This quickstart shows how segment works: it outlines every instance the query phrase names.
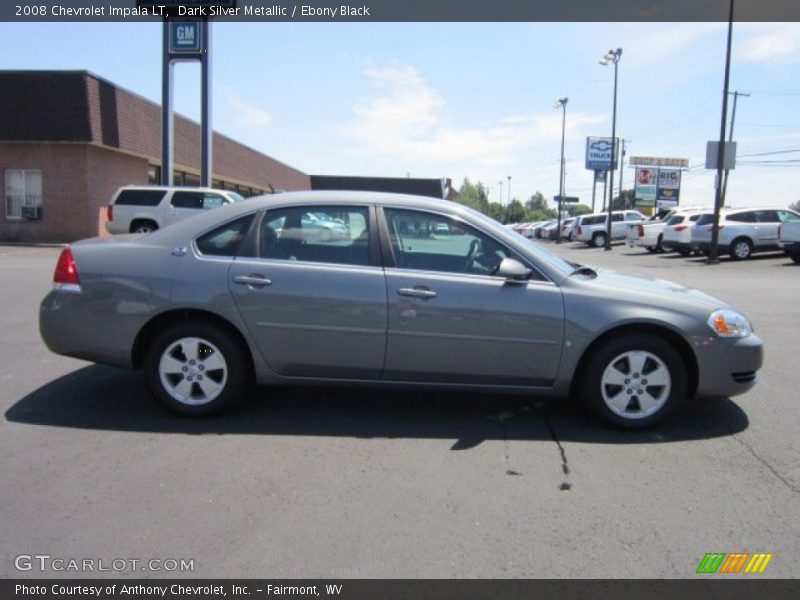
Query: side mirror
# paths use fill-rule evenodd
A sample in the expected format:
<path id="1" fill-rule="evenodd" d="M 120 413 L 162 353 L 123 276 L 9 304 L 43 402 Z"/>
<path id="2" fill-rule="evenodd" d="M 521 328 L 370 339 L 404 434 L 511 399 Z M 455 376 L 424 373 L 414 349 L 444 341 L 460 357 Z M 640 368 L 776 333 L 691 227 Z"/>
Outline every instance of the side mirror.
<path id="1" fill-rule="evenodd" d="M 523 281 L 528 279 L 531 273 L 531 271 L 516 259 L 510 258 L 504 258 L 500 264 L 496 273 L 497 277 L 502 277 L 509 281 Z"/>

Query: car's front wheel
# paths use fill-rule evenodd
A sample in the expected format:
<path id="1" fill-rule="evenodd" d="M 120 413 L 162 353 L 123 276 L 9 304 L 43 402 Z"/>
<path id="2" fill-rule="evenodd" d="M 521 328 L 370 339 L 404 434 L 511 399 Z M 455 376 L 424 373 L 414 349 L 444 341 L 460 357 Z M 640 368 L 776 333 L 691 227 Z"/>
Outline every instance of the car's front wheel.
<path id="1" fill-rule="evenodd" d="M 730 245 L 730 255 L 735 260 L 745 260 L 751 257 L 753 250 L 753 245 L 747 238 L 738 238 Z"/>
<path id="2" fill-rule="evenodd" d="M 153 396 L 170 411 L 185 416 L 203 416 L 217 413 L 233 404 L 245 394 L 249 381 L 247 367 L 249 363 L 245 352 L 234 338 L 221 328 L 201 322 L 187 321 L 168 327 L 155 338 L 149 348 L 144 364 L 146 382 Z"/>
<path id="3" fill-rule="evenodd" d="M 640 334 L 629 334 L 611 339 L 592 354 L 581 377 L 580 390 L 583 401 L 596 413 L 607 422 L 618 427 L 628 429 L 641 429 L 652 425 L 661 420 L 687 395 L 687 377 L 686 368 L 680 355 L 670 343 L 660 337 Z"/>

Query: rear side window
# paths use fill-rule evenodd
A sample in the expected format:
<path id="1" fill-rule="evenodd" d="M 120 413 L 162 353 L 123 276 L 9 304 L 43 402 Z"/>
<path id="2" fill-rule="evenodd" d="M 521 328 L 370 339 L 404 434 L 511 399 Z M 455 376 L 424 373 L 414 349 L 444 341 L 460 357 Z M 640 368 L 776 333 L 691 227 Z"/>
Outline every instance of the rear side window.
<path id="1" fill-rule="evenodd" d="M 213 193 L 189 191 L 175 191 L 170 202 L 174 208 L 179 208 L 200 210 L 217 208 L 221 206 L 225 203 L 223 197 Z"/>
<path id="2" fill-rule="evenodd" d="M 114 204 L 117 205 L 157 206 L 165 196 L 166 190 L 145 190 L 127 189 L 120 192 Z"/>
<path id="3" fill-rule="evenodd" d="M 748 223 L 752 223 L 756 222 L 755 213 L 751 212 L 743 212 L 726 216 L 727 221 L 739 222 Z"/>
<path id="4" fill-rule="evenodd" d="M 252 221 L 253 215 L 247 216 L 225 224 L 198 238 L 196 242 L 197 247 L 201 254 L 211 256 L 237 256 Z"/>
<path id="5" fill-rule="evenodd" d="M 707 225 L 713 223 L 714 219 L 714 214 L 703 214 L 698 218 L 696 223 L 698 226 Z"/>

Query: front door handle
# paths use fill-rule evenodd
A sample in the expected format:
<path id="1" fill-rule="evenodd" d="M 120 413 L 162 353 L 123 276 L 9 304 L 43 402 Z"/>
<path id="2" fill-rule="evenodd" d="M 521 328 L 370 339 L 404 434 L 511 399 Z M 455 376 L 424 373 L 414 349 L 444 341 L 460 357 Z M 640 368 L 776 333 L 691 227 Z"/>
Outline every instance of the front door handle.
<path id="1" fill-rule="evenodd" d="M 405 296 L 427 299 L 436 297 L 437 293 L 429 289 L 419 286 L 421 287 L 409 288 L 402 288 L 397 291 L 398 295 Z"/>
<path id="2" fill-rule="evenodd" d="M 273 282 L 262 275 L 256 274 L 252 274 L 248 276 L 235 276 L 233 279 L 234 283 L 256 287 L 270 286 Z"/>

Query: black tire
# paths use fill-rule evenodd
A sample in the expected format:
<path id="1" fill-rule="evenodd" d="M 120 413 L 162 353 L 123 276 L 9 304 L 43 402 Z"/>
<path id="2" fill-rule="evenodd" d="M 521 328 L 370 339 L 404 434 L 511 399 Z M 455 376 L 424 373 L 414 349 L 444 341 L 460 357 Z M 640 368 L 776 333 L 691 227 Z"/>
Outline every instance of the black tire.
<path id="1" fill-rule="evenodd" d="M 733 260 L 745 260 L 752 257 L 753 245 L 749 239 L 741 237 L 734 240 L 730 245 L 729 250 L 729 254 Z"/>
<path id="2" fill-rule="evenodd" d="M 611 339 L 593 352 L 581 373 L 578 387 L 581 398 L 588 408 L 609 424 L 618 428 L 630 430 L 644 429 L 662 421 L 687 395 L 687 371 L 681 356 L 671 343 L 656 335 L 638 334 L 625 334 Z M 603 382 L 604 373 L 613 366 L 620 370 L 618 365 L 632 365 L 616 359 L 629 352 L 643 352 L 649 355 L 644 364 L 650 370 L 639 373 L 628 373 L 631 377 L 624 382 L 632 387 L 626 389 L 626 385 L 613 386 Z M 646 374 L 655 372 L 657 366 L 665 367 L 669 375 L 670 387 L 647 385 Z M 652 394 L 661 394 L 660 403 L 656 403 L 653 412 L 647 413 L 639 403 L 636 385 L 640 391 L 644 390 L 650 398 Z M 604 399 L 604 393 L 629 404 L 622 410 L 613 410 Z M 654 357 L 662 363 L 659 365 L 650 357 Z"/>
<path id="3" fill-rule="evenodd" d="M 663 253 L 664 249 L 662 245 L 663 238 L 660 234 L 657 239 L 657 243 L 655 247 L 655 253 Z"/>
<path id="4" fill-rule="evenodd" d="M 800 264 L 800 245 L 796 245 L 789 251 L 789 255 L 793 262 L 797 264 Z"/>
<path id="5" fill-rule="evenodd" d="M 689 257 L 692 253 L 692 251 L 688 249 L 682 249 L 678 250 L 679 254 L 684 257 Z"/>
<path id="6" fill-rule="evenodd" d="M 144 376 L 151 394 L 168 410 L 178 415 L 195 417 L 212 415 L 230 407 L 243 397 L 249 387 L 251 376 L 249 368 L 250 362 L 246 351 L 237 340 L 222 328 L 197 321 L 184 321 L 170 326 L 156 336 L 149 347 L 144 362 Z M 186 384 L 189 380 L 190 397 L 186 402 L 175 398 L 162 379 L 161 361 L 170 357 L 186 365 L 182 370 L 192 369 L 189 375 L 164 374 L 164 380 L 171 382 L 173 393 L 181 383 Z M 201 340 L 197 350 L 198 360 L 189 365 L 190 360 L 182 355 L 181 341 L 189 338 Z M 224 362 L 224 369 L 203 369 L 203 360 L 209 360 L 217 351 Z M 192 375 L 200 380 L 206 377 L 206 383 L 219 389 L 218 393 L 204 401 L 205 391 L 198 380 L 192 380 Z M 219 374 L 224 370 L 224 377 Z M 206 357 L 200 359 L 201 353 Z"/>
<path id="7" fill-rule="evenodd" d="M 154 231 L 158 230 L 158 225 L 154 221 L 148 220 L 139 219 L 132 222 L 130 228 L 130 233 L 141 234 L 145 234 Z"/>
<path id="8" fill-rule="evenodd" d="M 592 237 L 592 245 L 596 248 L 604 247 L 606 242 L 606 234 L 603 230 L 603 232 L 595 232 Z"/>

